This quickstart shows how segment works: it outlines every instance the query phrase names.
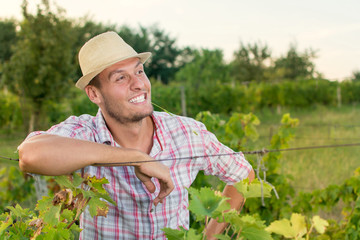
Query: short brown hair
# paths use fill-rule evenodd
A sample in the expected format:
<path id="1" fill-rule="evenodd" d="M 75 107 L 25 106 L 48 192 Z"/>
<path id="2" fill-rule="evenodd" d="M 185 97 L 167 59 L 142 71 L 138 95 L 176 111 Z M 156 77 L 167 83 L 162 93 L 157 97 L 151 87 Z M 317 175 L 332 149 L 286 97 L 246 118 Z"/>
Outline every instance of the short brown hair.
<path id="1" fill-rule="evenodd" d="M 99 89 L 101 88 L 101 84 L 99 74 L 97 75 L 87 84 L 93 86 Z"/>

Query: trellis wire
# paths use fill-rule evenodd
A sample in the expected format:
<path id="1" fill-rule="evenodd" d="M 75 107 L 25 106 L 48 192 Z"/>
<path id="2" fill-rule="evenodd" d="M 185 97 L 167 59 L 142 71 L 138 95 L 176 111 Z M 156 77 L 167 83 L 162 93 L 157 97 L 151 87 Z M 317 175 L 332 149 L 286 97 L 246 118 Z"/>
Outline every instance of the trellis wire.
<path id="1" fill-rule="evenodd" d="M 167 161 L 172 161 L 176 160 L 177 161 L 190 159 L 218 157 L 233 155 L 242 154 L 246 155 L 257 154 L 264 154 L 272 152 L 292 151 L 301 150 L 317 149 L 326 148 L 348 147 L 355 146 L 360 146 L 360 143 L 350 143 L 346 144 L 336 144 L 328 145 L 316 146 L 296 147 L 292 148 L 276 149 L 266 149 L 250 151 L 246 151 L 227 153 L 220 154 L 206 155 L 193 156 L 185 157 L 180 157 L 175 159 L 173 158 L 157 159 L 153 159 L 138 161 L 134 162 L 134 161 L 123 162 L 101 163 L 97 163 L 93 164 L 96 166 L 117 165 L 126 165 L 136 163 L 156 162 Z M 17 158 L 13 158 L 2 156 L 0 156 L 0 158 L 7 159 L 5 160 L 19 161 L 19 159 Z"/>
<path id="2" fill-rule="evenodd" d="M 231 155 L 244 154 L 246 155 L 255 154 L 257 155 L 257 166 L 256 173 L 257 177 L 261 184 L 261 198 L 262 206 L 266 206 L 265 205 L 263 190 L 263 184 L 265 183 L 269 185 L 272 189 L 277 199 L 279 199 L 279 196 L 277 192 L 275 187 L 270 183 L 266 181 L 266 168 L 264 164 L 263 157 L 264 154 L 272 152 L 292 151 L 299 150 L 305 150 L 327 148 L 349 147 L 354 146 L 360 146 L 360 143 L 349 143 L 347 144 L 339 144 L 316 146 L 311 146 L 291 148 L 279 149 L 269 149 L 271 150 L 266 149 L 251 151 L 247 151 L 227 153 L 222 154 L 204 155 L 188 157 L 182 157 L 174 159 L 175 158 L 159 159 L 153 159 L 138 161 L 136 163 L 156 162 L 167 161 L 191 159 L 202 158 L 227 156 Z M 130 162 L 101 163 L 96 163 L 92 165 L 96 166 L 109 166 L 114 165 L 118 166 L 131 164 L 135 162 L 128 161 Z M 0 156 L 0 158 L 7 159 L 5 160 L 19 161 L 19 159 L 12 158 L 3 156 Z M 263 180 L 260 176 L 260 171 L 264 172 L 263 173 Z"/>

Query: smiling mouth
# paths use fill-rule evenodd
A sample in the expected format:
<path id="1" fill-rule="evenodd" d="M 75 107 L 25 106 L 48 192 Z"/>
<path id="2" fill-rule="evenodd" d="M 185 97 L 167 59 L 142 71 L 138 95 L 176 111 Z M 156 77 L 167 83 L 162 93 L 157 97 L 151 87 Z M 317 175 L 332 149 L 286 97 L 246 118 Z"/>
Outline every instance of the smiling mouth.
<path id="1" fill-rule="evenodd" d="M 145 101 L 146 99 L 146 98 L 145 94 L 142 94 L 142 95 L 135 97 L 129 100 L 130 103 L 141 103 Z"/>

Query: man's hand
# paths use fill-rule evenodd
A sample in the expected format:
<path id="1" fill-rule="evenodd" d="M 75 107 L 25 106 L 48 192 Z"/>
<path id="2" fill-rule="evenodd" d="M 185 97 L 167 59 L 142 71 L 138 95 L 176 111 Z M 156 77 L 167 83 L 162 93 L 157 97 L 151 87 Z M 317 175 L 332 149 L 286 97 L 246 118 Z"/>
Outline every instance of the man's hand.
<path id="1" fill-rule="evenodd" d="M 160 184 L 160 191 L 158 195 L 154 200 L 155 207 L 159 202 L 162 203 L 163 199 L 170 194 L 173 189 L 174 189 L 174 185 L 170 175 L 169 168 L 161 163 L 153 162 L 143 163 L 138 166 L 135 166 L 135 173 L 141 182 L 142 181 L 150 193 L 155 192 L 156 188 L 151 180 L 152 176 L 158 179 Z"/>

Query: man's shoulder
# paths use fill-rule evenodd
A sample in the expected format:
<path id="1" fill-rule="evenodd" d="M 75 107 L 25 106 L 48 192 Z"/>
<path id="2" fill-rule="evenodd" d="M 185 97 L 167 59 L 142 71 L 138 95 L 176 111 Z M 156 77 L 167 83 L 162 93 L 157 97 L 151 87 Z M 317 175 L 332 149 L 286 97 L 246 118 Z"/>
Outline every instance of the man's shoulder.
<path id="1" fill-rule="evenodd" d="M 73 115 L 69 116 L 66 120 L 63 121 L 65 122 L 91 122 L 97 117 L 89 114 L 82 114 L 78 116 Z"/>
<path id="2" fill-rule="evenodd" d="M 88 114 L 83 114 L 78 116 L 74 115 L 68 117 L 68 118 L 61 122 L 57 124 L 52 126 L 47 132 L 64 132 L 73 134 L 77 132 L 91 131 L 92 132 L 97 131 L 105 124 L 101 124 L 101 120 L 98 113 L 96 116 L 95 116 Z"/>

